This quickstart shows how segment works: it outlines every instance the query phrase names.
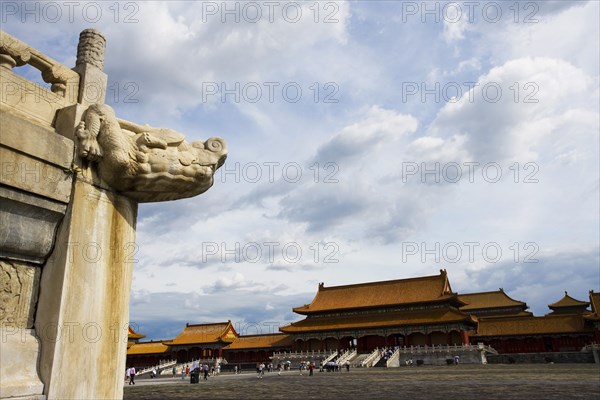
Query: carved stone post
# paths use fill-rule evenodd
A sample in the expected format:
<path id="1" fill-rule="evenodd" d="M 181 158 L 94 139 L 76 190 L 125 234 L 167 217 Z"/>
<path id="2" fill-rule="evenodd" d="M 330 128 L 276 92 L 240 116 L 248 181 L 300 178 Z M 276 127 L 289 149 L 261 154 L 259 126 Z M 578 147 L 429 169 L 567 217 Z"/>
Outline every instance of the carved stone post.
<path id="1" fill-rule="evenodd" d="M 121 399 L 124 378 L 129 312 L 129 299 L 135 252 L 135 228 L 138 203 L 102 184 L 96 177 L 92 166 L 76 157 L 73 173 L 75 180 L 70 204 L 58 233 L 54 250 L 43 270 L 35 327 L 42 344 L 39 368 L 45 387 L 44 392 L 49 399 L 76 399 Z M 95 103 L 103 103 L 106 91 L 107 75 L 102 71 L 105 39 L 98 31 L 86 30 L 80 34 L 76 71 L 80 76 L 78 104 L 63 109 L 58 113 L 57 132 L 74 140 L 74 132 L 88 106 Z"/>

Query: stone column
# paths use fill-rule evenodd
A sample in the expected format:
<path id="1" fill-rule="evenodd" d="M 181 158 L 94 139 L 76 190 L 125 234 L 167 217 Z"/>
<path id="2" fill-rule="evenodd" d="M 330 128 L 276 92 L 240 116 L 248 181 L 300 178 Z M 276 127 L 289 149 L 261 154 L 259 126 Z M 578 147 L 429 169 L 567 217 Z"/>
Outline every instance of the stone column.
<path id="1" fill-rule="evenodd" d="M 98 178 L 90 165 L 76 157 L 72 198 L 57 236 L 55 248 L 43 270 L 35 327 L 42 344 L 39 367 L 48 399 L 121 399 L 124 379 L 129 313 L 129 299 L 135 252 L 135 228 L 137 212 L 137 203 L 111 189 Z M 75 129 L 88 105 L 104 101 L 107 78 L 102 69 L 105 40 L 99 32 L 88 30 L 81 33 L 75 72 L 80 73 L 79 104 L 60 110 L 57 120 L 57 132 L 69 138 L 75 138 Z"/>

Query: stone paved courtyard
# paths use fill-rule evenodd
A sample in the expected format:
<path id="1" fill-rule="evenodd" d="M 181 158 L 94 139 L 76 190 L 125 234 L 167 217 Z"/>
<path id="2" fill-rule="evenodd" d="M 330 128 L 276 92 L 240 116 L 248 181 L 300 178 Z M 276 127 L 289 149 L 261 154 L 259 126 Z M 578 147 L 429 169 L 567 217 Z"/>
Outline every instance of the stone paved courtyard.
<path id="1" fill-rule="evenodd" d="M 135 386 L 124 386 L 124 400 L 153 399 L 319 399 L 435 399 L 553 399 L 567 400 L 576 399 L 600 399 L 600 366 L 595 364 L 546 364 L 542 365 L 477 365 L 405 367 L 390 369 L 380 368 L 354 369 L 349 372 L 328 373 L 316 371 L 312 377 L 305 371 L 301 377 L 298 371 L 285 372 L 280 376 L 275 372 L 265 374 L 264 379 L 257 379 L 256 374 L 250 372 L 238 375 L 225 374 L 193 385 L 178 378 L 139 379 Z"/>

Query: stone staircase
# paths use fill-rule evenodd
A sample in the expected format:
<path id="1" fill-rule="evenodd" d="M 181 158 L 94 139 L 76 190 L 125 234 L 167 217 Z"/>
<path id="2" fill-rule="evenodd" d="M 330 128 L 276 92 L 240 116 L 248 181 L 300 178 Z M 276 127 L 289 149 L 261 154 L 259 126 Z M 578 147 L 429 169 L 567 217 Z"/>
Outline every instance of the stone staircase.
<path id="1" fill-rule="evenodd" d="M 355 358 L 354 359 L 351 364 L 351 367 L 355 368 L 359 367 L 363 367 L 363 364 L 365 360 L 370 354 L 368 353 L 365 353 L 361 354 L 357 354 L 359 355 Z"/>
<path id="2" fill-rule="evenodd" d="M 367 356 L 362 363 L 361 367 L 371 367 L 379 361 L 381 357 L 381 352 L 377 347 L 373 352 L 367 355 Z"/>
<path id="3" fill-rule="evenodd" d="M 458 356 L 461 364 L 487 364 L 486 354 L 495 355 L 499 353 L 496 350 L 479 342 L 477 345 L 445 345 L 423 346 L 405 346 L 397 349 L 398 355 L 392 354 L 387 364 L 388 367 L 397 367 L 401 365 L 407 365 L 412 361 L 413 365 L 445 365 L 456 356 Z"/>
<path id="4" fill-rule="evenodd" d="M 161 362 L 159 365 L 146 368 L 139 371 L 137 371 L 136 376 L 140 376 L 148 374 L 150 374 L 155 368 L 157 375 L 160 375 L 163 370 L 171 368 L 177 364 L 176 360 L 168 360 Z"/>
<path id="5" fill-rule="evenodd" d="M 357 350 L 348 350 L 339 357 L 336 359 L 336 363 L 341 366 L 345 365 L 346 362 L 350 362 L 355 359 L 354 358 L 358 356 Z"/>
<path id="6" fill-rule="evenodd" d="M 394 365 L 399 365 L 399 359 L 400 349 L 398 346 L 394 352 L 388 359 L 386 362 L 386 367 L 390 367 Z"/>

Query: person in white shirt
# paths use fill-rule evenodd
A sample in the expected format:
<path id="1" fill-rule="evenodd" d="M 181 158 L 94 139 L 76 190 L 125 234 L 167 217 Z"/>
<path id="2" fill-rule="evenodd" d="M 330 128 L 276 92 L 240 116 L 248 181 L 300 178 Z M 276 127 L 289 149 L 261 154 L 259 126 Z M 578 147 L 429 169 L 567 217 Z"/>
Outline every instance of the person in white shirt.
<path id="1" fill-rule="evenodd" d="M 129 368 L 128 372 L 130 379 L 129 385 L 135 385 L 135 381 L 134 381 L 136 373 L 136 371 L 134 367 L 133 366 Z"/>

